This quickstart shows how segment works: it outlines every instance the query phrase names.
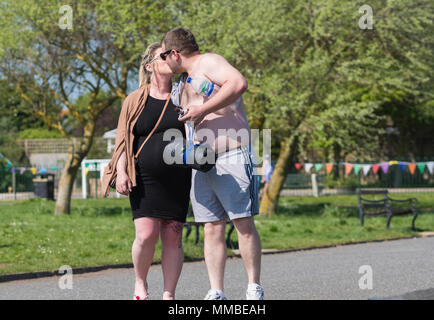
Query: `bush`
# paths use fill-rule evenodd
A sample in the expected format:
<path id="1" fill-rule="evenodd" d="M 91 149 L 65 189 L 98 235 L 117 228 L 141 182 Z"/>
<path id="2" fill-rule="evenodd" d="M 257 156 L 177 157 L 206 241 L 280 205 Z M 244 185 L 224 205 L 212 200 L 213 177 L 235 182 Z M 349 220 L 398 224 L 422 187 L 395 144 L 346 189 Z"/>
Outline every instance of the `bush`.
<path id="1" fill-rule="evenodd" d="M 29 128 L 31 129 L 26 129 L 20 132 L 18 136 L 18 139 L 45 139 L 58 138 L 62 138 L 62 135 L 57 131 L 51 130 L 44 128 Z"/>
<path id="2" fill-rule="evenodd" d="M 343 178 L 335 180 L 331 176 L 327 176 L 326 185 L 327 188 L 331 188 L 348 187 L 356 187 L 359 185 L 358 178 L 354 176 L 348 177 Z"/>

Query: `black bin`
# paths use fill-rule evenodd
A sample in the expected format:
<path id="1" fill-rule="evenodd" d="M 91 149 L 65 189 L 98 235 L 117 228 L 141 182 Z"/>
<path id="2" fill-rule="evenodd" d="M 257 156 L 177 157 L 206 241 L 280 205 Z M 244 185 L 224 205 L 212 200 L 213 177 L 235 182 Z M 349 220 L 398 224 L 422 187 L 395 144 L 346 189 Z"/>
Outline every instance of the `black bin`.
<path id="1" fill-rule="evenodd" d="M 54 200 L 54 179 L 55 175 L 50 173 L 43 173 L 45 174 L 39 173 L 41 174 L 36 174 L 33 179 L 34 188 L 34 192 L 37 197 L 44 198 L 50 200 Z"/>

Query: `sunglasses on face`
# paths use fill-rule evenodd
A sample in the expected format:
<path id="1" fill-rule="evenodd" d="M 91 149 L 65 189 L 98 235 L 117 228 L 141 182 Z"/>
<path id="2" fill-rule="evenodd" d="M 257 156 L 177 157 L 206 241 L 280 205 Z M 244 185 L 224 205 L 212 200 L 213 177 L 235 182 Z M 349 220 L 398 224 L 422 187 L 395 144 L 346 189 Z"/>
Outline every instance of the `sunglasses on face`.
<path id="1" fill-rule="evenodd" d="M 178 53 L 181 51 L 179 50 L 174 49 L 170 49 L 164 52 L 160 53 L 160 56 L 163 61 L 165 61 L 168 55 L 170 55 L 170 54 L 172 51 L 173 50 L 177 52 Z"/>

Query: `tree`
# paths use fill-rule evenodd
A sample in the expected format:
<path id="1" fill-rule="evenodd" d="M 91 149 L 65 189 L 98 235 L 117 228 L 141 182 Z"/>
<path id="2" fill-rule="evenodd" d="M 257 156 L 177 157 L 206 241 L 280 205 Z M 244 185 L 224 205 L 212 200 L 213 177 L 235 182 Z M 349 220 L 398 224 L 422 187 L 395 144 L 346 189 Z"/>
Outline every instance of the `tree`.
<path id="1" fill-rule="evenodd" d="M 359 141 L 375 143 L 366 138 L 372 133 L 379 133 L 378 124 L 382 117 L 375 112 L 385 98 L 397 90 L 417 95 L 424 101 L 433 94 L 421 88 L 430 87 L 433 60 L 432 53 L 433 35 L 431 2 L 426 0 L 370 1 L 374 16 L 373 29 L 360 29 L 359 22 L 363 14 L 358 12 L 364 1 L 320 1 L 310 0 L 240 1 L 218 0 L 202 4 L 198 1 L 192 1 L 196 10 L 187 12 L 180 20 L 196 34 L 204 51 L 214 51 L 223 55 L 237 67 L 248 79 L 249 89 L 246 100 L 256 103 L 246 107 L 251 112 L 259 112 L 262 123 L 261 127 L 271 128 L 273 140 L 281 146 L 274 172 L 260 206 L 261 213 L 272 214 L 275 210 L 283 183 L 293 155 L 309 142 L 353 150 L 369 149 L 369 145 Z"/>
<path id="2" fill-rule="evenodd" d="M 125 0 L 73 1 L 71 7 L 72 11 L 59 11 L 61 6 L 58 1 L 50 0 L 27 1 L 23 0 L 9 0 L 0 2 L 1 33 L 0 38 L 0 78 L 6 78 L 15 85 L 16 89 L 32 114 L 70 140 L 68 157 L 60 180 L 55 214 L 66 214 L 70 212 L 70 204 L 73 182 L 82 161 L 91 147 L 96 128 L 96 123 L 102 112 L 118 101 L 125 98 L 132 83 L 136 79 L 140 56 L 152 41 L 159 41 L 164 31 L 171 27 L 173 19 L 173 6 L 149 0 L 131 1 Z M 81 126 L 83 133 L 80 141 L 75 148 L 72 139 L 72 132 L 76 126 Z M 75 96 L 88 95 L 87 104 L 75 103 Z M 72 23 L 72 29 L 62 28 Z"/>

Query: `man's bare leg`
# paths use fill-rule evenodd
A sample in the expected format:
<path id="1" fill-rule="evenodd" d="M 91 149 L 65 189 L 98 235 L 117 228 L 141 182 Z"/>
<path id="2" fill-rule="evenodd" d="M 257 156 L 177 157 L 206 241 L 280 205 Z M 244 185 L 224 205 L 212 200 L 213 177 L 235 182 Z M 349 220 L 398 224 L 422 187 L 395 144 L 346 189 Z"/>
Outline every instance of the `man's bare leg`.
<path id="1" fill-rule="evenodd" d="M 211 289 L 224 291 L 224 272 L 227 255 L 227 249 L 225 241 L 225 235 L 226 221 L 222 219 L 221 221 L 205 223 L 204 228 L 204 255 L 211 287 Z"/>
<path id="2" fill-rule="evenodd" d="M 238 236 L 239 250 L 245 266 L 247 272 L 249 284 L 254 284 L 252 283 L 260 284 L 261 255 L 261 243 L 260 238 L 255 226 L 253 217 L 248 217 L 246 218 L 234 219 L 232 221 L 237 231 Z"/>

